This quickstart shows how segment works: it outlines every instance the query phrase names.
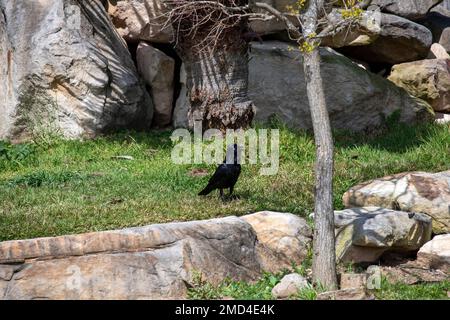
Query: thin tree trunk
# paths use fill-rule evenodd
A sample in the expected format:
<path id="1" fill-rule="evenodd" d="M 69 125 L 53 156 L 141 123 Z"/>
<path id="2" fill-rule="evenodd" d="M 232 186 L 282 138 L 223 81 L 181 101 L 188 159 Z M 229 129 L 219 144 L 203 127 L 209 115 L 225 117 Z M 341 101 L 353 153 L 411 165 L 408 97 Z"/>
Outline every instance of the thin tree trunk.
<path id="1" fill-rule="evenodd" d="M 304 52 L 304 70 L 307 86 L 307 92 L 310 108 L 314 133 L 316 148 L 315 185 L 315 226 L 313 244 L 313 280 L 320 283 L 330 290 L 337 288 L 335 249 L 334 216 L 333 203 L 333 143 L 331 127 L 326 103 L 322 78 L 320 70 L 320 54 L 318 46 L 310 52 Z M 305 20 L 304 32 L 305 38 L 316 33 L 319 11 L 323 6 L 324 0 L 316 0 L 311 2 L 306 15 Z"/>

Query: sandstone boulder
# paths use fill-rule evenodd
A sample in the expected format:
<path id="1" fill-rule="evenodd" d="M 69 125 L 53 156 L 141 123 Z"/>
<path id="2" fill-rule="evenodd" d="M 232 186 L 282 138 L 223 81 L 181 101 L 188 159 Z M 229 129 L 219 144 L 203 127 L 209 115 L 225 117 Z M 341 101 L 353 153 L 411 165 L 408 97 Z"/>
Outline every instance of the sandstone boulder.
<path id="1" fill-rule="evenodd" d="M 446 234 L 444 235 L 439 235 L 435 237 L 430 241 L 425 244 L 418 252 L 418 261 L 424 265 L 428 268 L 436 269 L 440 269 L 450 274 L 450 234 Z"/>
<path id="2" fill-rule="evenodd" d="M 170 43 L 173 39 L 173 30 L 171 26 L 166 24 L 166 20 L 164 14 L 167 10 L 163 0 L 119 0 L 117 1 L 109 0 L 108 11 L 113 23 L 117 29 L 119 34 L 127 41 L 131 42 L 148 41 L 159 43 Z"/>
<path id="3" fill-rule="evenodd" d="M 153 122 L 155 126 L 162 127 L 169 125 L 171 123 L 173 104 L 174 90 L 175 60 L 160 50 L 146 43 L 142 42 L 138 45 L 136 57 L 139 72 L 147 84 L 150 88 L 154 106 L 154 118 Z"/>
<path id="4" fill-rule="evenodd" d="M 20 1 L 0 0 L 0 57 L 2 62 L 0 68 L 0 139 L 23 140 L 36 133 L 40 135 L 53 134 L 72 138 L 86 136 L 90 137 L 102 132 L 122 128 L 144 129 L 150 127 L 153 109 L 149 96 L 141 82 L 129 52 L 125 44 L 115 31 L 101 2 L 97 0 L 75 2 L 67 0 L 43 1 Z"/>
<path id="5" fill-rule="evenodd" d="M 398 86 L 403 88 L 411 94 L 426 101 L 432 106 L 435 111 L 450 113 L 450 60 L 436 59 L 429 59 L 396 65 L 392 68 L 392 72 L 388 79 Z"/>
<path id="6" fill-rule="evenodd" d="M 360 263 L 376 262 L 384 254 L 388 252 L 404 253 L 406 254 L 417 250 L 431 238 L 432 228 L 430 218 L 424 214 L 416 213 L 410 213 L 374 207 L 367 207 L 365 208 L 354 208 L 341 211 L 335 211 L 336 243 L 336 256 L 338 261 Z"/>
<path id="7" fill-rule="evenodd" d="M 12 273 L 7 270 L 1 281 L 8 283 L 4 298 L 7 299 L 170 299 L 185 297 L 187 287 L 196 272 L 202 273 L 204 280 L 214 283 L 221 281 L 226 277 L 249 281 L 255 278 L 261 270 L 258 261 L 255 248 L 256 236 L 250 225 L 235 217 L 184 223 L 175 223 L 79 235 L 4 242 L 0 243 L 0 263 L 7 266 L 11 263 L 21 263 L 21 268 Z"/>
<path id="8" fill-rule="evenodd" d="M 433 231 L 436 233 L 446 233 L 450 232 L 450 170 L 438 173 L 415 172 L 407 173 L 403 173 L 366 182 L 350 188 L 343 196 L 344 205 L 348 207 L 377 206 L 387 208 L 393 208 L 404 211 L 425 213 L 433 219 Z"/>
<path id="9" fill-rule="evenodd" d="M 187 288 L 196 284 L 199 275 L 207 282 L 217 284 L 227 278 L 251 282 L 259 276 L 266 266 L 273 272 L 279 272 L 286 268 L 285 261 L 296 261 L 306 250 L 304 241 L 310 243 L 310 238 L 305 239 L 303 234 L 310 234 L 310 230 L 303 222 L 297 221 L 289 214 L 272 214 L 265 212 L 242 219 L 234 217 L 199 221 L 153 225 L 126 229 L 65 236 L 0 242 L 0 299 L 177 299 L 186 298 Z M 267 216 L 266 223 L 275 222 L 275 217 L 279 219 L 274 225 L 272 232 L 268 232 L 268 226 L 263 227 L 264 216 Z M 257 232 L 246 222 L 247 218 L 257 227 Z M 261 250 L 261 245 L 267 244 L 266 250 Z M 287 252 L 274 252 L 284 248 Z M 281 260 L 271 260 L 267 257 L 278 258 Z M 292 258 L 289 256 L 292 252 L 296 253 Z M 275 228 L 281 229 L 278 233 Z"/>
<path id="10" fill-rule="evenodd" d="M 347 58 L 328 48 L 320 48 L 322 63 L 321 67 L 331 122 L 334 128 L 360 131 L 373 128 L 381 125 L 386 117 L 398 110 L 400 114 L 400 121 L 410 123 L 421 122 L 431 120 L 435 117 L 429 112 L 430 107 L 424 102 L 413 98 L 405 91 L 379 76 L 365 70 Z M 300 53 L 290 49 L 289 44 L 275 41 L 268 41 L 263 44 L 252 43 L 252 55 L 249 65 L 249 95 L 256 107 L 255 121 L 264 122 L 275 116 L 292 127 L 307 129 L 312 127 L 309 110 L 309 104 L 306 95 L 306 87 Z"/>
<path id="11" fill-rule="evenodd" d="M 257 234 L 258 241 L 257 248 L 262 266 L 264 270 L 275 272 L 275 270 L 284 268 L 288 269 L 291 268 L 292 264 L 299 265 L 304 261 L 308 253 L 308 249 L 311 245 L 312 231 L 305 219 L 299 217 L 292 214 L 266 211 L 244 216 L 241 218 L 250 224 Z"/>
<path id="12" fill-rule="evenodd" d="M 433 42 L 433 37 L 431 31 L 424 26 L 401 17 L 389 14 L 382 13 L 380 22 L 381 24 L 380 32 L 376 40 L 367 45 L 361 46 L 345 47 L 340 50 L 344 53 L 361 60 L 374 63 L 378 63 L 395 64 L 419 60 L 427 57 L 430 48 Z"/>
<path id="13" fill-rule="evenodd" d="M 371 4 L 374 5 L 379 6 L 382 11 L 393 14 L 412 20 L 423 18 L 435 5 L 439 4 L 443 0 L 402 0 L 398 1 L 386 0 L 372 0 Z"/>

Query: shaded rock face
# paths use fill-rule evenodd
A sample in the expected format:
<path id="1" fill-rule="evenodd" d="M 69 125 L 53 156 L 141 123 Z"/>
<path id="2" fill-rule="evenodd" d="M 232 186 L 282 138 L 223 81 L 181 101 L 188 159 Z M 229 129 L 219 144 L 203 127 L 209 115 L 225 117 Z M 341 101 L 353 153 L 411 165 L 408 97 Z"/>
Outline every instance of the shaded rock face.
<path id="1" fill-rule="evenodd" d="M 433 36 L 433 41 L 438 43 L 442 45 L 447 51 L 450 51 L 450 11 L 445 10 L 441 9 L 442 10 L 437 10 L 429 13 L 426 17 L 417 22 L 427 27 L 432 32 Z"/>
<path id="2" fill-rule="evenodd" d="M 382 11 L 393 14 L 412 20 L 423 18 L 429 11 L 433 7 L 443 1 L 441 0 L 383 0 L 372 0 L 371 4 L 379 6 Z"/>
<path id="3" fill-rule="evenodd" d="M 287 214 L 264 212 L 242 218 L 231 217 L 201 221 L 163 224 L 119 230 L 56 237 L 0 242 L 0 299 L 177 299 L 186 298 L 187 289 L 194 284 L 199 273 L 203 280 L 216 284 L 228 277 L 236 280 L 249 281 L 256 279 L 266 267 L 274 272 L 279 272 L 288 266 L 285 261 L 292 261 L 300 264 L 303 260 L 297 252 L 306 252 L 310 239 L 303 235 L 311 232 L 303 219 Z M 263 222 L 270 223 L 278 219 L 271 232 L 267 232 L 270 227 Z M 292 245 L 286 252 L 276 251 L 284 249 L 288 245 Z M 249 224 L 245 220 L 252 221 L 256 230 Z M 261 250 L 261 245 L 267 245 L 265 250 Z M 288 257 L 293 251 L 298 255 Z M 255 223 L 255 216 L 261 218 Z M 269 260 L 269 256 L 277 259 Z"/>
<path id="4" fill-rule="evenodd" d="M 418 252 L 418 261 L 423 265 L 428 268 L 436 269 L 440 269 L 444 271 L 449 275 L 450 273 L 450 234 L 446 234 L 444 235 L 439 235 L 435 237 L 430 241 L 425 244 Z"/>
<path id="5" fill-rule="evenodd" d="M 400 114 L 400 121 L 411 123 L 422 122 L 432 118 L 429 107 L 425 102 L 412 98 L 407 92 L 381 77 L 368 72 L 350 60 L 328 48 L 320 49 L 322 61 L 321 67 L 331 122 L 334 128 L 356 131 L 369 130 L 381 125 L 386 117 L 398 110 Z M 262 44 L 252 42 L 252 55 L 249 65 L 249 96 L 255 103 L 256 108 L 255 121 L 264 122 L 274 116 L 293 127 L 307 129 L 312 127 L 306 91 L 306 86 L 300 52 L 289 51 L 289 44 L 275 41 L 269 41 Z"/>
<path id="6" fill-rule="evenodd" d="M 20 269 L 5 272 L 7 280 L 6 291 L 1 295 L 5 299 L 34 299 L 38 298 L 57 299 L 171 299 L 184 297 L 187 289 L 186 284 L 191 283 L 194 272 L 202 272 L 205 280 L 216 283 L 227 277 L 248 281 L 254 279 L 260 273 L 260 266 L 257 259 L 254 245 L 256 236 L 250 225 L 235 217 L 199 222 L 176 223 L 80 235 L 7 242 L 0 243 L 0 263 L 21 262 Z"/>
<path id="7" fill-rule="evenodd" d="M 175 105 L 173 115 L 173 121 L 172 123 L 174 128 L 188 128 L 189 124 L 188 113 L 190 109 L 190 105 L 188 97 L 187 81 L 187 77 L 184 65 L 182 65 L 180 69 L 180 83 L 181 87 L 180 92 Z"/>
<path id="8" fill-rule="evenodd" d="M 433 37 L 431 31 L 419 24 L 398 16 L 387 14 L 381 14 L 381 30 L 377 39 L 368 45 L 363 46 L 347 47 L 340 49 L 343 53 L 367 62 L 378 63 L 396 64 L 406 62 L 422 59 L 427 57 L 430 47 L 433 42 Z"/>
<path id="9" fill-rule="evenodd" d="M 156 48 L 148 44 L 142 42 L 138 45 L 136 60 L 137 58 L 138 71 L 142 76 L 147 84 L 150 88 L 154 106 L 154 118 L 153 122 L 155 126 L 162 127 L 169 125 L 171 122 L 173 105 L 174 89 L 175 60 Z"/>
<path id="10" fill-rule="evenodd" d="M 425 243 L 430 240 L 432 231 L 431 219 L 424 214 L 416 213 L 410 213 L 374 207 L 367 207 L 365 208 L 354 208 L 341 211 L 335 211 L 336 243 L 336 256 L 338 261 L 359 263 L 376 262 L 384 253 L 389 252 L 408 253 L 417 250 Z"/>
<path id="11" fill-rule="evenodd" d="M 67 0 L 45 1 L 12 1 L 0 0 L 0 29 L 2 61 L 7 61 L 6 65 L 2 63 L 0 81 L 0 139 L 11 138 L 17 140 L 25 139 L 34 133 L 45 134 L 60 134 L 66 137 L 94 136 L 98 133 L 120 128 L 144 129 L 150 126 L 153 108 L 148 95 L 142 85 L 128 50 L 122 39 L 116 33 L 100 1 L 71 1 Z"/>
<path id="12" fill-rule="evenodd" d="M 436 59 L 429 59 L 396 65 L 392 68 L 392 72 L 388 79 L 398 86 L 403 88 L 414 96 L 422 99 L 426 101 L 432 106 L 435 111 L 450 113 L 450 60 Z"/>
<path id="13" fill-rule="evenodd" d="M 244 216 L 241 218 L 250 224 L 257 234 L 258 238 L 257 250 L 258 250 L 263 269 L 272 272 L 284 268 L 289 269 L 293 264 L 299 265 L 306 259 L 312 238 L 312 231 L 305 220 L 292 214 L 266 211 Z"/>
<path id="14" fill-rule="evenodd" d="M 346 192 L 343 197 L 345 207 L 377 206 L 387 208 L 393 208 L 404 211 L 424 213 L 432 218 L 433 222 L 433 231 L 436 233 L 450 233 L 450 171 L 437 173 L 415 172 L 398 174 L 366 182 L 353 187 Z"/>
<path id="15" fill-rule="evenodd" d="M 166 20 L 162 15 L 167 11 L 163 0 L 117 0 L 119 1 L 108 0 L 108 12 L 111 17 L 112 21 L 119 33 L 125 40 L 130 42 L 149 41 L 157 43 L 170 43 L 173 39 L 173 28 L 169 25 L 166 27 Z"/>

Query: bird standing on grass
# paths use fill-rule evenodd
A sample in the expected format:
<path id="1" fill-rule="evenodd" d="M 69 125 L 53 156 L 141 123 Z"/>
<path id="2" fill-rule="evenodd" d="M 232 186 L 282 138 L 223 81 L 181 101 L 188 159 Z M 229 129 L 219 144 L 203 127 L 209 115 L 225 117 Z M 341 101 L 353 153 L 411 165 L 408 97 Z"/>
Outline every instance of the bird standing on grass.
<path id="1" fill-rule="evenodd" d="M 230 190 L 229 196 L 231 197 L 233 192 L 234 187 L 239 177 L 241 171 L 240 156 L 240 151 L 237 144 L 232 144 L 227 149 L 227 154 L 225 159 L 223 163 L 219 165 L 212 177 L 210 179 L 207 186 L 198 194 L 205 196 L 212 192 L 212 191 L 219 188 L 221 200 L 224 200 L 224 194 L 223 189 L 229 188 Z"/>

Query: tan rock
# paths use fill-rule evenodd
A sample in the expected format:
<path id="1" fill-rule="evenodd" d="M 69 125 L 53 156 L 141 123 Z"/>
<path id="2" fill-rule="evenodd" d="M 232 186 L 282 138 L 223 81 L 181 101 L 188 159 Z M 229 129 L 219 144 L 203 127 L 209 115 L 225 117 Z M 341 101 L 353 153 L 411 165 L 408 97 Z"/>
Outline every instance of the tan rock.
<path id="1" fill-rule="evenodd" d="M 450 59 L 450 56 L 446 50 L 442 45 L 438 43 L 434 43 L 431 47 L 430 49 L 430 53 L 428 57 L 428 58 L 433 59 Z"/>
<path id="2" fill-rule="evenodd" d="M 433 219 L 433 231 L 436 233 L 446 233 L 450 232 L 450 212 L 448 206 L 450 202 L 450 170 L 438 173 L 414 172 L 404 173 L 377 179 L 360 184 L 353 187 L 346 192 L 343 197 L 344 205 L 349 208 L 354 207 L 371 206 L 375 206 L 387 208 L 395 208 L 404 211 L 425 213 Z"/>
<path id="3" fill-rule="evenodd" d="M 283 268 L 291 268 L 292 264 L 300 265 L 304 261 L 307 256 L 309 246 L 311 245 L 312 231 L 304 219 L 289 213 L 283 213 L 264 211 L 253 214 L 240 217 L 245 221 L 250 224 L 257 234 L 258 242 L 257 247 L 263 269 L 267 271 L 272 271 L 279 270 Z"/>
<path id="4" fill-rule="evenodd" d="M 154 117 L 153 122 L 156 126 L 161 127 L 167 126 L 171 123 L 173 104 L 174 90 L 175 60 L 156 48 L 148 44 L 141 42 L 138 47 L 136 56 L 138 68 L 138 71 L 142 76 L 150 88 L 154 106 Z"/>
<path id="5" fill-rule="evenodd" d="M 359 274 L 351 273 L 344 273 L 340 275 L 340 289 L 349 289 L 366 288 L 367 284 L 367 274 L 363 273 Z"/>
<path id="6" fill-rule="evenodd" d="M 173 30 L 171 26 L 166 24 L 166 18 L 163 14 L 168 11 L 162 0 L 121 0 L 115 1 L 109 0 L 109 13 L 116 28 L 121 36 L 126 40 L 131 42 L 148 41 L 159 43 L 170 43 L 173 39 Z"/>
<path id="7" fill-rule="evenodd" d="M 370 296 L 369 296 L 367 292 L 363 289 L 357 288 L 359 289 L 348 289 L 333 291 L 324 292 L 317 295 L 317 300 L 371 300 L 374 298 Z"/>
<path id="8" fill-rule="evenodd" d="M 435 111 L 444 112 L 450 112 L 450 60 L 429 59 L 396 65 L 392 68 L 392 72 L 388 79 L 398 86 L 403 88 L 413 95 L 426 101 L 432 106 Z"/>
<path id="9" fill-rule="evenodd" d="M 419 251 L 417 256 L 419 262 L 429 268 L 437 269 L 441 269 L 450 274 L 450 234 L 446 234 L 444 235 L 439 235 L 435 237 L 430 241 L 425 244 Z"/>

